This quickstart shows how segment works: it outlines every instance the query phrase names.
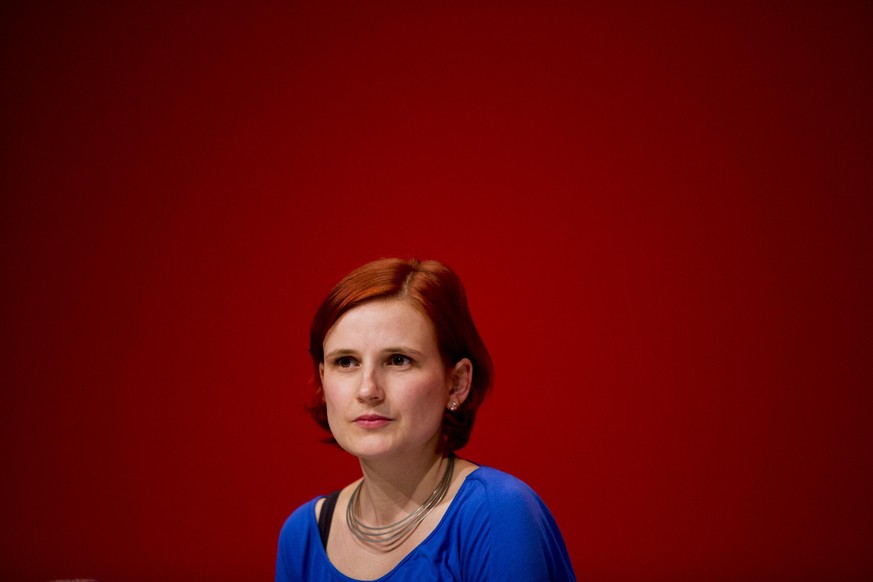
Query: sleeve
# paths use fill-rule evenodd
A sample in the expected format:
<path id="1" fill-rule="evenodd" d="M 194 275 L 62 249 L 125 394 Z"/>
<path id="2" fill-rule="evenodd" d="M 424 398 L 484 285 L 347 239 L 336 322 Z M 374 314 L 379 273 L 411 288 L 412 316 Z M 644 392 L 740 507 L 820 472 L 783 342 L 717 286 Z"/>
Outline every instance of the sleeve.
<path id="1" fill-rule="evenodd" d="M 563 581 L 575 581 L 576 579 L 563 538 L 551 513 L 534 491 L 517 479 L 510 477 L 505 481 L 487 487 L 480 499 L 478 513 L 471 521 L 465 537 L 471 543 L 462 550 L 465 554 L 463 573 L 464 580 L 493 582 L 508 581 L 518 582 Z"/>

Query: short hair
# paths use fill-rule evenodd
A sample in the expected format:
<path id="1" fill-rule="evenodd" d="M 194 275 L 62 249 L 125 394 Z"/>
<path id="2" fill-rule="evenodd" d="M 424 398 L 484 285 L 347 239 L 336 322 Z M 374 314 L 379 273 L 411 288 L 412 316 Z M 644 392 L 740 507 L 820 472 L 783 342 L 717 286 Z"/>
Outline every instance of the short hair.
<path id="1" fill-rule="evenodd" d="M 461 281 L 449 267 L 439 261 L 389 258 L 370 262 L 354 270 L 341 280 L 326 297 L 316 312 L 311 325 L 309 351 L 312 358 L 316 390 L 307 406 L 310 413 L 320 426 L 330 432 L 319 367 L 324 361 L 324 339 L 331 328 L 344 313 L 366 302 L 388 299 L 408 299 L 425 314 L 434 327 L 438 348 L 446 366 L 450 367 L 465 357 L 471 361 L 473 370 L 471 386 L 467 397 L 457 410 L 445 412 L 442 430 L 441 450 L 450 452 L 460 449 L 468 442 L 477 412 L 492 384 L 493 366 L 491 358 L 474 324 Z"/>

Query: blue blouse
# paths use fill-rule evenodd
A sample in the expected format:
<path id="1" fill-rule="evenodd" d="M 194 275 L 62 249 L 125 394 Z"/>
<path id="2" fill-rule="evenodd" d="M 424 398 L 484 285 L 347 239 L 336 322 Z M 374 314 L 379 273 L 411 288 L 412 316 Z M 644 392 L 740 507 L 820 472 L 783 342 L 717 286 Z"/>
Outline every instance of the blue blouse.
<path id="1" fill-rule="evenodd" d="M 436 528 L 393 569 L 377 580 L 390 582 L 444 580 L 467 581 L 572 581 L 576 580 L 562 536 L 549 510 L 533 490 L 517 478 L 492 468 L 480 467 L 468 475 Z M 309 580 L 347 582 L 355 580 L 338 571 L 329 560 L 321 542 L 314 507 L 320 496 L 298 508 L 286 521 L 280 533 L 275 582 Z"/>

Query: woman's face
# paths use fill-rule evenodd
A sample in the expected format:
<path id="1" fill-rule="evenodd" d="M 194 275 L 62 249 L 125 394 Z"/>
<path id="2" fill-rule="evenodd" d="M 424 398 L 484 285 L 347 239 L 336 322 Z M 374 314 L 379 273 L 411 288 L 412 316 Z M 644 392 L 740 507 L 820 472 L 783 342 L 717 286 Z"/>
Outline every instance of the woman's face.
<path id="1" fill-rule="evenodd" d="M 360 458 L 376 458 L 408 453 L 433 453 L 439 440 L 444 411 L 449 403 L 452 384 L 451 370 L 447 370 L 439 352 L 432 322 L 410 302 L 402 299 L 368 301 L 342 315 L 328 332 L 324 341 L 324 359 L 320 372 L 330 428 L 334 437 L 343 449 Z"/>

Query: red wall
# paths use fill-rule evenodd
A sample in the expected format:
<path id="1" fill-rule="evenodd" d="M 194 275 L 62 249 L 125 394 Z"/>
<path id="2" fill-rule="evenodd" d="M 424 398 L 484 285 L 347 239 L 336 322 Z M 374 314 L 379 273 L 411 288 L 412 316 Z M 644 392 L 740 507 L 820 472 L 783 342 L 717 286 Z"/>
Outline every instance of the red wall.
<path id="1" fill-rule="evenodd" d="M 464 278 L 478 325 L 495 358 L 497 383 L 465 455 L 522 477 L 546 499 L 562 528 L 579 576 L 589 580 L 857 579 L 873 575 L 872 280 L 873 8 L 862 2 L 679 6 L 660 3 L 571 7 L 571 3 L 258 3 L 17 3 L 2 7 L 2 194 L 0 424 L 0 578 L 21 581 L 84 577 L 106 580 L 270 580 L 278 528 L 297 504 L 356 478 L 355 460 L 317 442 L 321 435 L 302 410 L 310 370 L 306 350 L 309 318 L 328 287 L 355 265 L 382 256 L 441 258 Z"/>

